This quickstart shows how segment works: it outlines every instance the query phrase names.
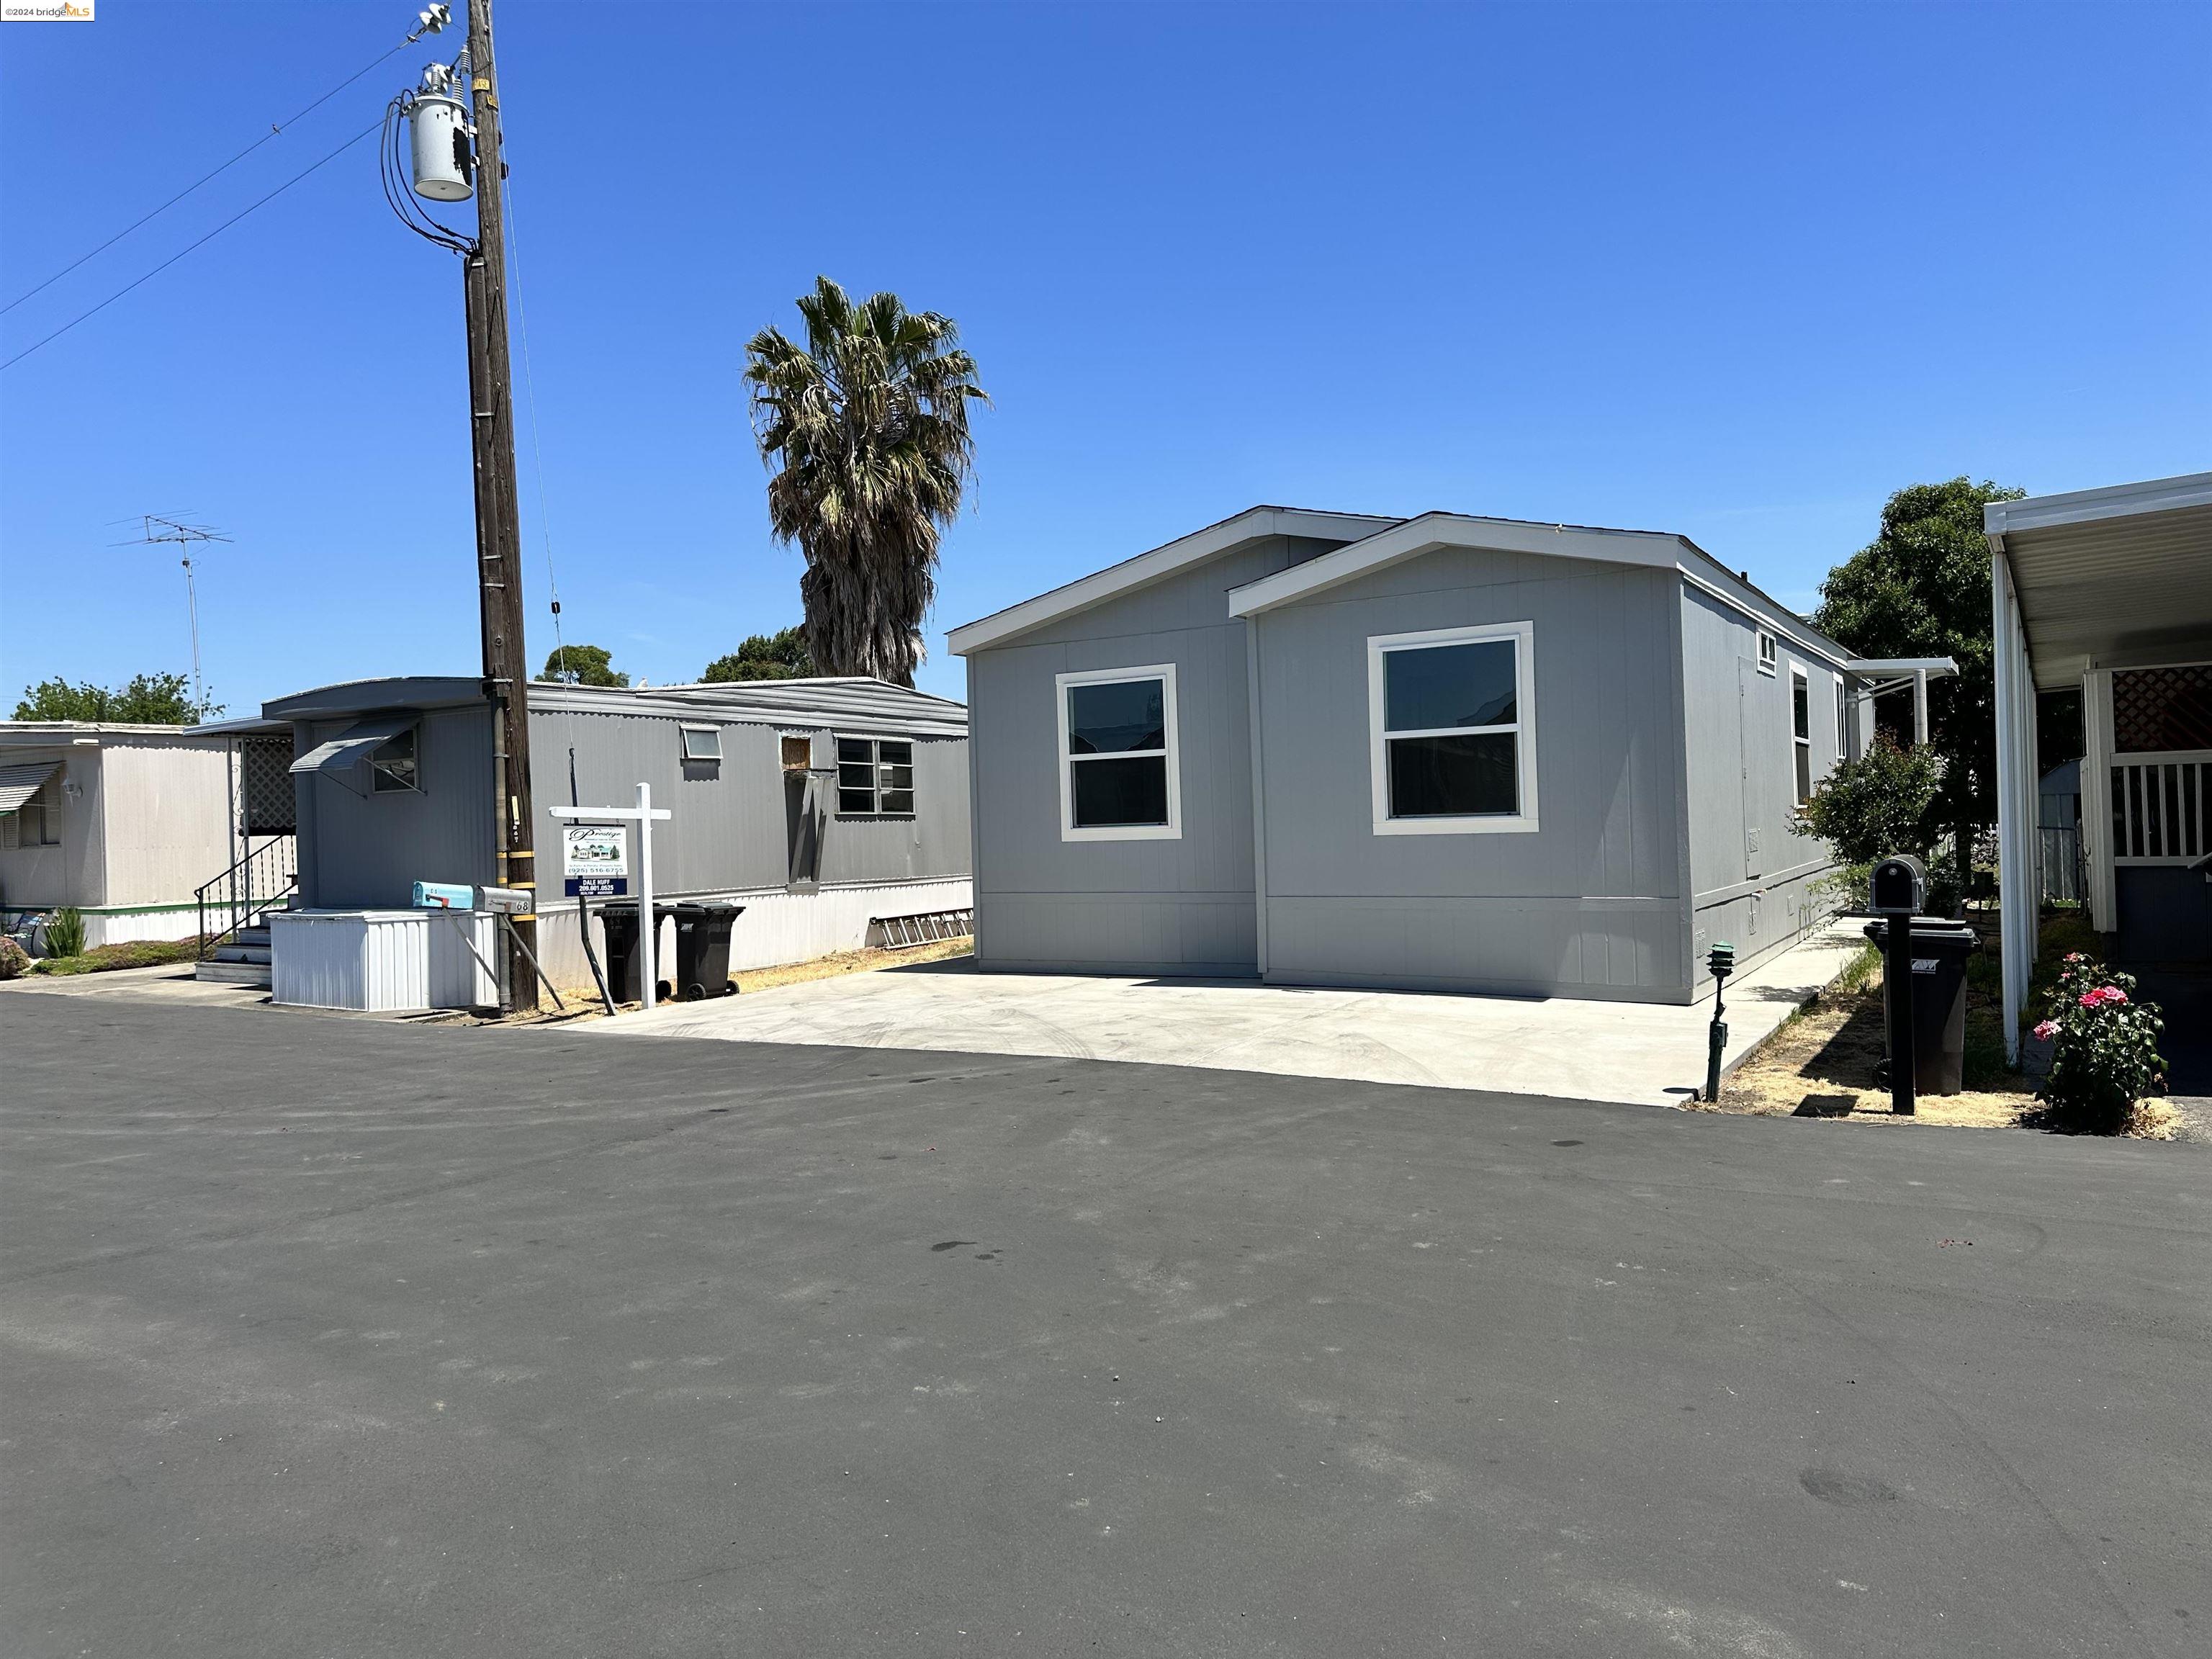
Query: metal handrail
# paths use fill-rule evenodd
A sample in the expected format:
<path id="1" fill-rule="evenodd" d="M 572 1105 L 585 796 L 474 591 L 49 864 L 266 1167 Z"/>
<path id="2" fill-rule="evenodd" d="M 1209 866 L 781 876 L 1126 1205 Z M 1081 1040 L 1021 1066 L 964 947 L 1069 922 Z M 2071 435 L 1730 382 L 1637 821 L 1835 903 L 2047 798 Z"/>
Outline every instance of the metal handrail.
<path id="1" fill-rule="evenodd" d="M 296 871 L 291 867 L 292 836 L 276 836 L 245 854 L 224 871 L 195 890 L 198 917 L 198 959 L 208 960 L 216 950 L 296 889 Z M 222 924 L 210 932 L 210 917 Z"/>

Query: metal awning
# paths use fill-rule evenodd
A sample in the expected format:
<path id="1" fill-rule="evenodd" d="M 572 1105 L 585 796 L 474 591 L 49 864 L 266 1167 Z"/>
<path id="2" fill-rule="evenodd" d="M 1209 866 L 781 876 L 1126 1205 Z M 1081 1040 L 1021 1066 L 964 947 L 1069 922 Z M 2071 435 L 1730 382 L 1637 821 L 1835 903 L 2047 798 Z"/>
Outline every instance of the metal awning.
<path id="1" fill-rule="evenodd" d="M 417 724 L 420 716 L 412 714 L 376 717 L 358 722 L 336 738 L 326 741 L 293 761 L 289 769 L 291 773 L 333 773 L 350 769 L 366 760 L 374 750 Z"/>
<path id="2" fill-rule="evenodd" d="M 0 813 L 12 813 L 21 809 L 59 768 L 61 763 L 55 761 L 0 767 Z"/>
<path id="3" fill-rule="evenodd" d="M 2087 669 L 2173 661 L 2177 652 L 2198 656 L 2212 632 L 2212 472 L 1988 505 L 1984 512 L 1989 545 L 2008 565 L 2037 691 L 2075 688 Z"/>

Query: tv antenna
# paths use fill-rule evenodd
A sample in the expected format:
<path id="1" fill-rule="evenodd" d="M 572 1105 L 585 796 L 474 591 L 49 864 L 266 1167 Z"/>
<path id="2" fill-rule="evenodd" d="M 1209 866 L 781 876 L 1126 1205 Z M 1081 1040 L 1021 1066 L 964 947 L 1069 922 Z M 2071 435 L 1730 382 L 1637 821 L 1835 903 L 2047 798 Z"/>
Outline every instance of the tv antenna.
<path id="1" fill-rule="evenodd" d="M 208 707 L 202 674 L 197 617 L 194 547 L 201 543 L 230 543 L 234 538 L 207 526 L 185 524 L 161 515 L 145 514 L 142 516 L 142 537 L 114 545 L 174 544 L 181 550 L 180 562 L 186 578 L 194 695 L 197 708 L 203 711 Z"/>

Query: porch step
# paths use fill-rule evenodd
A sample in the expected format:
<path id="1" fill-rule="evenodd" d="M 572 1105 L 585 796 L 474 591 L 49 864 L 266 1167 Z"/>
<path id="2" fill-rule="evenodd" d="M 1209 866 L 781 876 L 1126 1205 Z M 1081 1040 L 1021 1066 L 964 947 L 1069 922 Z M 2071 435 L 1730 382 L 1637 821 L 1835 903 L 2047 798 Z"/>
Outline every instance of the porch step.
<path id="1" fill-rule="evenodd" d="M 202 960 L 196 964 L 193 975 L 196 981 L 221 982 L 263 988 L 271 988 L 272 974 L 265 956 L 258 962 L 221 959 Z"/>

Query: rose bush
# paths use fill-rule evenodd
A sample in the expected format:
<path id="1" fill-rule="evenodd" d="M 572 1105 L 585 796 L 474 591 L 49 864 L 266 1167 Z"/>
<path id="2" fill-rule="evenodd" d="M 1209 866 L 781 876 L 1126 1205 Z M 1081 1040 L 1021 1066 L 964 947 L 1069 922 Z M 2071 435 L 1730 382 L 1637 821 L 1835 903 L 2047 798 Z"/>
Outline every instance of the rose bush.
<path id="1" fill-rule="evenodd" d="M 2054 1042 L 2052 1063 L 2041 1092 L 2054 1127 L 2079 1133 L 2118 1133 L 2127 1130 L 2138 1100 L 2160 1089 L 2166 1066 L 2155 1046 L 2163 1024 L 2155 1005 L 2136 1001 L 2136 981 L 2078 951 L 2066 956 L 2050 995 L 2051 1011 L 2033 1030 L 2037 1037 Z"/>

